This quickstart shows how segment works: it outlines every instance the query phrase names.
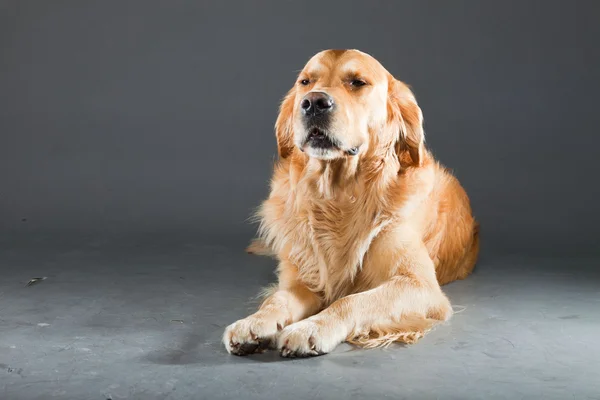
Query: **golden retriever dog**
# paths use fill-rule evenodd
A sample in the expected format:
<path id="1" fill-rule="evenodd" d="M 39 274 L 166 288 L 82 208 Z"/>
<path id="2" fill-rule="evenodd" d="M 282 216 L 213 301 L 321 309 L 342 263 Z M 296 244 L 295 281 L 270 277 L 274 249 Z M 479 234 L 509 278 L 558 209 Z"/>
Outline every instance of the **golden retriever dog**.
<path id="1" fill-rule="evenodd" d="M 278 263 L 278 282 L 255 313 L 228 326 L 222 338 L 228 353 L 239 355 L 261 352 L 270 347 L 277 348 L 283 357 L 304 357 L 326 354 L 345 341 L 368 348 L 387 345 L 393 342 L 414 343 L 437 323 L 448 320 L 452 314 L 452 306 L 440 286 L 469 275 L 474 267 L 479 250 L 478 225 L 472 214 L 468 197 L 456 178 L 437 162 L 425 146 L 422 113 L 413 94 L 407 85 L 396 79 L 374 58 L 358 50 L 326 50 L 310 59 L 283 100 L 275 126 L 279 158 L 274 168 L 270 194 L 256 214 L 260 224 L 258 237 L 248 248 L 249 252 L 276 256 Z"/>

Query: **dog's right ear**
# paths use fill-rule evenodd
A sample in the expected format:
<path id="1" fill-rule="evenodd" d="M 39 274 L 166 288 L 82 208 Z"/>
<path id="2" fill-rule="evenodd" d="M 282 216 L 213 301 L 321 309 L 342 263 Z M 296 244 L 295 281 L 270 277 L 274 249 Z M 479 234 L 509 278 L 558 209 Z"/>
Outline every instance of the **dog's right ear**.
<path id="1" fill-rule="evenodd" d="M 284 159 L 291 155 L 294 149 L 293 115 L 294 104 L 296 95 L 296 88 L 294 87 L 288 91 L 281 104 L 279 110 L 279 114 L 275 124 L 275 129 L 279 158 Z"/>

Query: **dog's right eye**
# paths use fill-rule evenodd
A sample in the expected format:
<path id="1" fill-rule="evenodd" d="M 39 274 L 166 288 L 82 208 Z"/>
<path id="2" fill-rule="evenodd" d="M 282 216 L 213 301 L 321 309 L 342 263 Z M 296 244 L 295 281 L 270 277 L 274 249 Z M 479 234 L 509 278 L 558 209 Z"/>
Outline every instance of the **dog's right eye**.
<path id="1" fill-rule="evenodd" d="M 311 82 L 307 79 L 302 79 L 301 81 L 300 79 L 300 84 L 304 86 L 308 85 Z"/>

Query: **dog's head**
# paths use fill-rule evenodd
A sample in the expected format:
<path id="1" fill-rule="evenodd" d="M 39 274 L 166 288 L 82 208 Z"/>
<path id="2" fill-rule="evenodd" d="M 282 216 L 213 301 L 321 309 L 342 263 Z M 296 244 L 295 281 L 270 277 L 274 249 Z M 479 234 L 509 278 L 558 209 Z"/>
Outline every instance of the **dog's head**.
<path id="1" fill-rule="evenodd" d="M 296 83 L 283 100 L 275 127 L 280 158 L 288 158 L 296 148 L 306 153 L 309 157 L 324 160 L 332 160 L 345 157 L 360 157 L 370 151 L 384 151 L 393 150 L 400 154 L 408 153 L 412 163 L 418 165 L 422 162 L 424 138 L 422 124 L 422 114 L 413 94 L 405 84 L 397 80 L 374 58 L 357 50 L 329 50 L 318 53 L 310 59 L 299 75 Z"/>

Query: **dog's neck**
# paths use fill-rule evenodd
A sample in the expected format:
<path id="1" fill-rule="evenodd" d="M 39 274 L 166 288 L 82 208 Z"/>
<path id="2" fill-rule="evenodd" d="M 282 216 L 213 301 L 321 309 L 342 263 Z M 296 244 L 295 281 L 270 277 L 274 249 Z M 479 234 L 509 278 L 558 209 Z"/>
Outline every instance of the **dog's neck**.
<path id="1" fill-rule="evenodd" d="M 324 161 L 326 160 L 309 159 L 307 165 L 307 178 L 312 182 L 317 193 L 328 199 L 334 199 L 340 195 L 349 194 L 356 184 L 357 178 L 359 171 L 359 164 L 356 157 L 345 157 L 338 159 Z"/>
<path id="2" fill-rule="evenodd" d="M 400 164 L 396 153 L 392 151 L 384 152 L 370 152 L 357 156 L 349 156 L 333 160 L 322 160 L 307 158 L 304 170 L 304 177 L 319 197 L 330 200 L 342 200 L 355 198 L 366 191 L 384 192 L 398 174 Z"/>

